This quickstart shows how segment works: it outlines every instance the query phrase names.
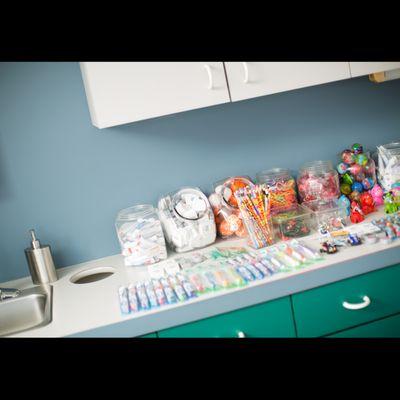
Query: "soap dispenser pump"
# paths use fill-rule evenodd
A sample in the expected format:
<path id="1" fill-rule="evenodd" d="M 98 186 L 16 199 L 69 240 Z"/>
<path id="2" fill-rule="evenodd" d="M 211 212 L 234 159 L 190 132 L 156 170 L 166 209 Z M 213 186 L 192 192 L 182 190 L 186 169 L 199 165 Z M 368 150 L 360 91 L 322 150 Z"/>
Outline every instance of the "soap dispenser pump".
<path id="1" fill-rule="evenodd" d="M 36 284 L 46 284 L 54 282 L 58 279 L 51 251 L 50 245 L 41 245 L 39 240 L 36 237 L 35 232 L 32 228 L 30 231 L 31 239 L 31 247 L 25 249 L 25 253 L 33 283 Z"/>

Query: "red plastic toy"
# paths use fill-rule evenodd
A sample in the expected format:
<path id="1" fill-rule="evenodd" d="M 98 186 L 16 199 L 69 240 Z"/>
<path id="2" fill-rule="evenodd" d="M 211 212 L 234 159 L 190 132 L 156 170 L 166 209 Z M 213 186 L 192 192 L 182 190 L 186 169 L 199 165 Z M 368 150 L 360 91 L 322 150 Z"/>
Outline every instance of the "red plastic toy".
<path id="1" fill-rule="evenodd" d="M 360 199 L 361 209 L 364 215 L 366 215 L 374 211 L 375 211 L 374 202 L 372 195 L 368 192 L 364 192 L 360 195 Z"/>
<path id="2" fill-rule="evenodd" d="M 363 221 L 364 219 L 363 211 L 361 209 L 359 205 L 356 201 L 352 201 L 351 204 L 351 206 L 350 219 L 352 223 L 358 223 Z"/>

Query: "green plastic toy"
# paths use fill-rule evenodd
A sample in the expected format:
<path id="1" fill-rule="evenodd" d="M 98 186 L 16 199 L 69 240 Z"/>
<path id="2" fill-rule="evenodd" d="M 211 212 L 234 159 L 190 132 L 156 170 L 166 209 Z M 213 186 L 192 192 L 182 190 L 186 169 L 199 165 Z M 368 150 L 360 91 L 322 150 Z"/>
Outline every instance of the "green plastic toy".
<path id="1" fill-rule="evenodd" d="M 397 212 L 398 208 L 398 206 L 395 202 L 392 193 L 389 192 L 384 195 L 384 210 L 386 214 L 391 214 Z"/>

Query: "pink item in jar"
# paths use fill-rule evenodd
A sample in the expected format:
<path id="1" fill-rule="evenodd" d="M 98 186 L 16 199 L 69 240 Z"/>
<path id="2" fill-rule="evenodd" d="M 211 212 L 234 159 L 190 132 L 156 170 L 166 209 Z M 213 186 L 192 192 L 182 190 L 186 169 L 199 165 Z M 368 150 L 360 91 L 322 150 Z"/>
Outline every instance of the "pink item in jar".
<path id="1" fill-rule="evenodd" d="M 318 200 L 328 200 L 338 198 L 340 194 L 338 173 L 334 170 L 331 161 L 315 161 L 304 164 L 301 168 L 297 179 L 299 196 L 302 202 L 306 202 Z"/>
<path id="2" fill-rule="evenodd" d="M 374 203 L 376 206 L 380 206 L 384 204 L 383 197 L 383 193 L 384 195 L 383 189 L 377 184 L 375 184 L 373 188 L 369 191 L 374 201 Z"/>

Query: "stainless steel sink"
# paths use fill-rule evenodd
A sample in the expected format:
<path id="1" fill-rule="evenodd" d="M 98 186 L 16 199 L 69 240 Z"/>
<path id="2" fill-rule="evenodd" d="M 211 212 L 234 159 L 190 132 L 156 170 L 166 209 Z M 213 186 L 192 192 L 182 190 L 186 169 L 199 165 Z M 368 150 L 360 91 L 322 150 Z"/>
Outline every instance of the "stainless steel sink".
<path id="1" fill-rule="evenodd" d="M 52 319 L 52 286 L 37 286 L 25 290 L 21 290 L 17 297 L 6 299 L 0 301 L 0 336 L 9 335 L 46 325 L 50 323 Z"/>

